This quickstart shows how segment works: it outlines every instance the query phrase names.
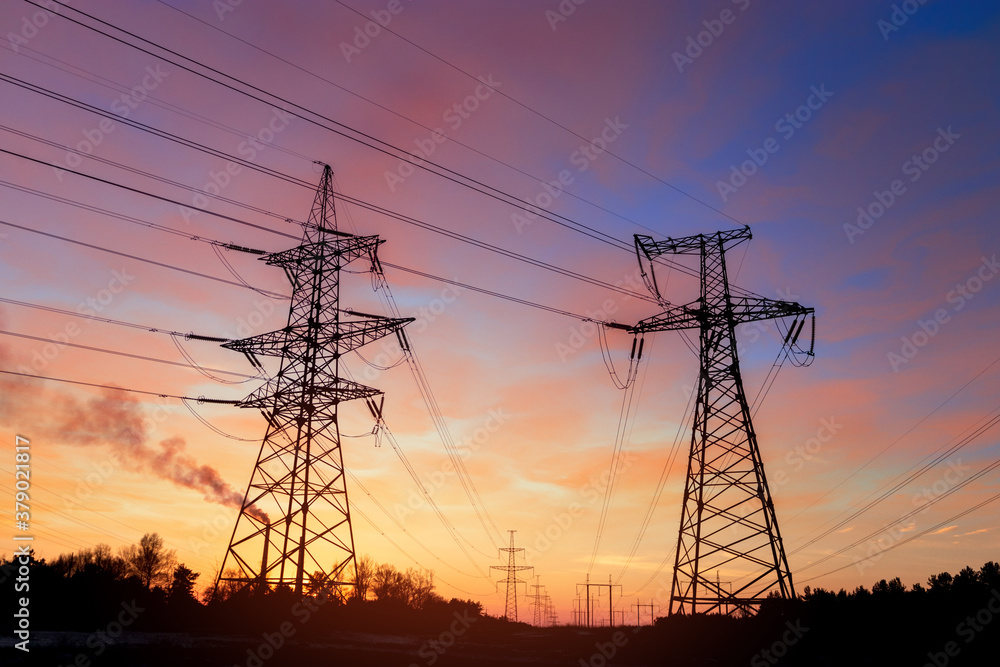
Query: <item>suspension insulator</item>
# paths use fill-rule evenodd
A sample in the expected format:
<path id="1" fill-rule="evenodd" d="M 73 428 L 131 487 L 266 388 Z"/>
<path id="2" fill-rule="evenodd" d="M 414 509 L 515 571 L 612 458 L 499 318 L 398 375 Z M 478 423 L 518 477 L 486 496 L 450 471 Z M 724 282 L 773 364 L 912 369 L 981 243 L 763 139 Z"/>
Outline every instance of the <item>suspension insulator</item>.
<path id="1" fill-rule="evenodd" d="M 798 323 L 797 315 L 791 325 L 783 341 L 783 345 L 788 345 L 790 339 Z"/>
<path id="2" fill-rule="evenodd" d="M 207 398 L 200 394 L 197 398 L 197 404 L 208 404 L 231 405 L 235 405 L 240 402 L 236 400 L 224 399 L 217 399 Z"/>
<path id="3" fill-rule="evenodd" d="M 232 250 L 261 256 L 268 254 L 266 251 L 256 249 L 238 245 L 234 244 L 219 244 L 227 250 Z"/>
<path id="4" fill-rule="evenodd" d="M 220 337 L 207 336 L 195 334 L 190 332 L 184 335 L 185 340 L 199 340 L 204 341 L 225 343 L 231 341 L 231 339 Z"/>
<path id="5" fill-rule="evenodd" d="M 263 368 L 261 364 L 254 354 L 249 349 L 244 351 L 245 356 L 253 367 L 259 370 Z"/>
<path id="6" fill-rule="evenodd" d="M 637 337 L 634 337 L 633 340 L 630 356 L 630 360 L 634 359 L 635 358 L 637 342 L 638 341 Z"/>
<path id="7" fill-rule="evenodd" d="M 404 332 L 402 329 L 397 329 L 396 332 L 397 338 L 400 344 L 401 350 L 405 352 L 409 352 L 410 350 L 409 344 Z"/>
<path id="8" fill-rule="evenodd" d="M 638 356 L 638 360 L 641 362 L 644 343 L 644 338 L 643 338 L 639 340 Z"/>
<path id="9" fill-rule="evenodd" d="M 794 336 L 791 342 L 791 346 L 794 346 L 804 326 L 806 320 L 805 321 L 805 317 L 799 324 Z"/>

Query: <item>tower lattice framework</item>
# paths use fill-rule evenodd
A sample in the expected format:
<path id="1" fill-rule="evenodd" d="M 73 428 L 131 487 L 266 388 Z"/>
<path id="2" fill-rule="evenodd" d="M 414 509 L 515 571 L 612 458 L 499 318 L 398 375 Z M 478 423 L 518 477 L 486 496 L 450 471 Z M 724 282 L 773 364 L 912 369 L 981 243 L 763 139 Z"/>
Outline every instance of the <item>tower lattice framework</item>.
<path id="1" fill-rule="evenodd" d="M 524 551 L 524 548 L 514 548 L 514 530 L 509 530 L 510 536 L 510 547 L 498 549 L 508 554 L 508 564 L 501 566 L 491 566 L 491 569 L 501 570 L 507 574 L 506 578 L 496 583 L 501 584 L 506 584 L 505 618 L 509 621 L 518 622 L 517 601 L 517 584 L 527 584 L 525 580 L 517 579 L 517 572 L 532 569 L 532 566 L 516 566 L 516 553 Z"/>
<path id="2" fill-rule="evenodd" d="M 326 166 L 299 246 L 260 257 L 269 265 L 282 268 L 293 287 L 287 323 L 283 329 L 228 342 L 222 346 L 245 354 L 253 366 L 262 368 L 257 355 L 281 358 L 278 373 L 236 405 L 260 410 L 267 421 L 266 432 L 218 579 L 263 590 L 286 585 L 299 595 L 335 590 L 351 584 L 356 565 L 354 541 L 338 419 L 339 405 L 345 401 L 364 398 L 375 419 L 381 419 L 381 403 L 374 400 L 382 392 L 341 377 L 341 358 L 344 354 L 400 329 L 413 318 L 388 318 L 340 309 L 341 268 L 364 257 L 377 267 L 378 236 L 360 236 L 337 231 L 331 168 Z"/>
<path id="3" fill-rule="evenodd" d="M 529 587 L 535 591 L 527 596 L 532 602 L 534 612 L 533 615 L 533 625 L 540 628 L 544 623 L 544 612 L 543 605 L 546 596 L 543 592 L 545 587 L 540 584 L 540 575 L 535 574 L 536 582 Z"/>
<path id="4" fill-rule="evenodd" d="M 658 241 L 644 235 L 635 235 L 636 253 L 648 259 L 653 279 L 646 284 L 663 304 L 653 269 L 654 260 L 665 253 L 700 256 L 700 298 L 685 305 L 674 306 L 628 329 L 637 334 L 695 328 L 700 332 L 700 369 L 689 457 L 684 489 L 671 594 L 669 613 L 750 613 L 773 591 L 785 598 L 794 596 L 793 584 L 761 458 L 740 371 L 735 329 L 740 323 L 793 316 L 805 318 L 815 312 L 798 304 L 750 295 L 732 296 L 724 257 L 727 250 L 751 238 L 749 227 L 737 230 Z M 718 580 L 718 571 L 747 576 L 730 590 L 725 590 Z M 785 344 L 794 335 L 790 329 Z M 802 330 L 800 323 L 794 337 Z"/>

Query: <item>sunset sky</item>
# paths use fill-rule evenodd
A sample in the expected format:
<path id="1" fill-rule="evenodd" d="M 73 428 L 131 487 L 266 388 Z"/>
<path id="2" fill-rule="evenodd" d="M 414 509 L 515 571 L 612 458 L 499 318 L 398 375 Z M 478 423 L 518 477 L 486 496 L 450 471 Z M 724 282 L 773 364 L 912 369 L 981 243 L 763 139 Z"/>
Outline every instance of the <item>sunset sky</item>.
<path id="1" fill-rule="evenodd" d="M 996 332 L 1000 302 L 1000 7 L 984 2 L 712 2 L 308 0 L 89 0 L 53 12 L 13 0 L 0 5 L 0 370 L 151 392 L 131 393 L 0 374 L 3 498 L 12 506 L 15 434 L 31 439 L 32 525 L 36 551 L 45 558 L 104 542 L 116 548 L 155 530 L 206 585 L 223 558 L 238 510 L 225 500 L 245 491 L 266 425 L 259 412 L 224 405 L 190 404 L 155 394 L 239 400 L 262 384 L 245 357 L 210 342 L 178 340 L 150 328 L 235 339 L 284 327 L 291 288 L 281 270 L 191 237 L 274 251 L 296 246 L 324 163 L 332 165 L 338 192 L 478 241 L 479 247 L 352 205 L 337 204 L 340 230 L 381 236 L 387 283 L 403 315 L 416 318 L 407 335 L 490 519 L 480 521 L 447 456 L 412 373 L 402 358 L 391 336 L 345 358 L 354 379 L 385 391 L 384 417 L 398 445 L 459 535 L 461 549 L 426 503 L 388 439 L 344 437 L 356 551 L 398 566 L 431 568 L 439 594 L 481 600 L 492 614 L 504 613 L 493 567 L 511 529 L 564 621 L 569 623 L 578 582 L 619 582 L 628 619 L 636 599 L 666 607 L 690 429 L 689 397 L 699 359 L 677 332 L 647 336 L 624 446 L 627 452 L 591 566 L 623 399 L 604 362 L 597 326 L 573 316 L 632 324 L 659 312 L 647 297 L 630 244 L 636 232 L 662 239 L 750 226 L 754 238 L 728 254 L 730 276 L 740 288 L 816 308 L 815 363 L 805 368 L 785 362 L 754 421 L 795 585 L 849 589 L 898 575 L 909 586 L 939 572 L 999 559 L 1000 471 L 1000 352 Z M 747 394 L 758 395 L 784 336 L 769 322 L 738 330 Z M 388 313 L 361 260 L 343 275 L 341 304 L 366 312 Z M 680 271 L 657 273 L 671 303 L 692 301 L 698 285 Z M 343 407 L 344 435 L 370 433 L 372 418 L 360 401 Z M 608 329 L 611 365 L 624 377 L 633 337 Z M 569 277 L 487 250 L 486 243 L 605 283 Z M 215 492 L 178 479 L 203 465 L 219 472 Z M 400 270 L 397 266 L 564 311 L 556 313 Z M 448 178 L 403 164 L 395 146 L 450 170 Z M 555 220 L 532 216 L 483 190 L 533 202 Z M 226 167 L 236 155 L 272 173 Z M 632 545 L 655 498 L 649 526 L 631 559 Z M 750 573 L 719 572 L 724 582 Z"/>

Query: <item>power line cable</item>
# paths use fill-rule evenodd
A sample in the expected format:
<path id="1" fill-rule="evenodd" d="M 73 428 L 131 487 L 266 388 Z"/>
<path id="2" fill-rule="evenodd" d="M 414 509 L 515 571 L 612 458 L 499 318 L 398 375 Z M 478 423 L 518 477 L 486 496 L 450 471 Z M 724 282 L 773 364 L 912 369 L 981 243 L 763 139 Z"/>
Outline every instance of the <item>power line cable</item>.
<path id="1" fill-rule="evenodd" d="M 454 280 L 445 278 L 414 269 L 408 268 L 392 263 L 379 260 L 382 266 L 452 285 L 519 304 L 583 321 L 595 321 L 591 318 L 554 307 L 545 305 L 486 289 L 474 286 Z"/>
<path id="2" fill-rule="evenodd" d="M 649 526 L 681 449 L 682 437 L 686 430 L 686 425 L 694 407 L 696 391 L 689 392 L 687 402 L 670 449 L 667 454 L 656 488 L 628 554 L 626 561 L 616 581 L 620 582 L 638 551 Z M 659 569 L 655 571 L 647 582 L 636 591 L 642 590 L 652 582 L 662 569 L 662 564 Z M 668 557 L 673 554 L 668 553 Z"/>
<path id="3" fill-rule="evenodd" d="M 856 567 L 859 563 L 868 561 L 913 541 L 928 534 L 938 530 L 944 526 L 964 517 L 1000 499 L 1000 494 L 997 494 L 975 505 L 960 512 L 937 524 L 887 547 L 876 554 L 862 558 L 850 563 L 820 575 L 800 581 L 800 583 L 805 583 L 822 578 L 843 570 L 849 567 Z"/>
<path id="4" fill-rule="evenodd" d="M 365 132 L 356 129 L 247 82 L 182 54 L 57 0 L 50 0 L 62 7 L 163 51 L 276 100 L 299 111 L 285 111 L 309 123 L 396 159 L 402 159 L 415 167 L 478 192 L 503 203 L 531 212 L 554 223 L 576 231 L 608 245 L 633 252 L 631 247 L 612 236 L 556 213 L 542 211 L 529 202 L 437 163 L 393 145 Z M 109 38 L 124 45 L 160 59 L 188 72 L 242 95 L 266 104 L 271 103 L 254 94 L 175 61 L 61 13 L 54 15 Z M 303 115 L 303 111 L 344 130 L 339 130 Z M 31 5 L 46 9 L 33 0 L 22 0 Z M 353 136 L 345 131 L 353 132 L 357 136 Z"/>
<path id="5" fill-rule="evenodd" d="M 467 558 L 480 573 L 482 577 L 489 578 L 489 574 L 482 569 L 478 563 L 467 550 L 454 525 L 446 518 L 438 505 L 419 477 L 387 425 L 383 424 L 383 429 L 390 444 L 419 490 L 429 505 L 435 513 L 453 540 Z"/>
<path id="6" fill-rule="evenodd" d="M 114 250 L 100 245 L 88 243 L 2 220 L 0 220 L 0 224 L 83 247 L 168 269 L 194 276 L 207 279 L 237 287 L 246 288 L 264 295 L 280 299 L 290 299 L 290 296 L 254 287 L 244 282 L 238 282 L 202 273 L 174 265 Z"/>
<path id="7" fill-rule="evenodd" d="M 973 425 L 963 430 L 961 435 L 971 430 L 975 429 L 971 434 L 963 436 L 957 443 L 948 449 L 938 450 L 937 455 L 930 462 L 923 465 L 917 472 L 910 475 L 880 496 L 816 538 L 792 551 L 790 555 L 798 552 L 830 534 L 889 498 L 897 491 L 927 472 L 942 461 L 948 456 L 971 443 L 978 437 L 1000 423 L 1000 408 L 978 421 L 986 423 L 979 426 Z M 1000 458 L 994 463 L 940 495 L 921 505 L 915 510 L 907 513 L 858 541 L 801 568 L 808 569 L 846 551 L 874 535 L 923 511 L 992 470 L 1000 466 Z M 883 486 L 879 490 L 885 487 L 928 460 L 931 456 L 925 458 Z M 740 578 L 744 579 L 754 574 L 749 574 Z M 857 507 L 859 503 L 855 503 L 851 509 Z M 956 439 L 952 438 L 948 443 Z M 872 494 L 865 498 L 870 498 Z"/>
<path id="8" fill-rule="evenodd" d="M 930 507 L 961 489 L 970 483 L 977 480 L 986 474 L 1000 467 L 1000 460 L 997 460 L 968 479 L 962 482 L 946 492 L 930 500 L 926 503 L 903 515 L 894 521 L 886 524 L 848 545 L 800 568 L 799 572 L 812 568 L 843 554 L 878 535 L 883 534 L 893 527 L 914 516 L 925 511 Z"/>
<path id="9" fill-rule="evenodd" d="M 206 242 L 228 248 L 230 244 L 226 244 L 220 241 L 216 241 L 167 226 L 132 216 L 127 215 L 82 202 L 13 183 L 0 179 L 0 186 L 15 190 L 38 197 L 102 215 L 110 218 L 172 234 L 191 240 Z"/>
<path id="10" fill-rule="evenodd" d="M 92 383 L 27 373 L 4 370 L 0 369 L 0 374 L 30 378 L 90 387 L 95 388 L 99 388 L 130 393 L 182 400 L 189 400 L 191 401 L 222 404 L 234 404 L 238 402 L 234 400 L 210 399 L 203 397 L 194 398 L 165 393 L 155 392 L 102 384 L 98 383 Z"/>
<path id="11" fill-rule="evenodd" d="M 219 158 L 224 158 L 238 163 L 242 166 L 269 176 L 295 184 L 310 188 L 312 187 L 304 181 L 286 175 L 279 171 L 265 167 L 252 161 L 232 156 L 224 152 L 184 138 L 172 133 L 119 114 L 104 110 L 96 106 L 4 73 L 0 72 L 0 81 L 17 86 L 111 120 L 154 135 L 189 148 L 194 148 Z M 70 148 L 62 147 L 72 152 L 101 161 L 109 162 L 102 158 Z M 69 171 L 58 166 L 53 168 Z"/>
<path id="12" fill-rule="evenodd" d="M 277 218 L 285 222 L 291 221 L 288 217 L 242 202 L 217 194 L 213 194 L 192 186 L 119 162 L 96 155 L 92 152 L 86 152 L 31 133 L 0 124 L 0 129 L 33 141 L 78 155 L 83 159 L 88 159 L 138 175 L 181 189 L 189 191 L 206 198 L 216 200 L 266 216 Z M 224 157 L 235 163 L 241 163 L 242 159 L 219 151 L 215 151 L 197 142 L 185 140 L 186 147 L 211 155 Z M 293 183 L 314 191 L 314 187 L 304 181 Z M 11 184 L 12 187 L 40 193 L 41 191 L 23 186 Z M 155 128 L 133 121 L 135 129 Z M 269 170 L 261 173 L 267 176 L 274 176 Z M 294 177 L 282 174 L 288 181 Z M 63 167 L 54 166 L 53 168 L 68 171 Z M 0 81 L 6 76 L 0 73 Z"/>
<path id="13" fill-rule="evenodd" d="M 133 91 L 126 86 L 98 74 L 77 64 L 67 62 L 51 55 L 35 50 L 24 44 L 18 45 L 18 51 L 14 51 L 10 46 L 0 42 L 0 47 L 22 58 L 28 58 L 48 68 L 62 71 L 75 77 L 127 95 L 132 95 Z M 241 130 L 161 99 L 147 91 L 144 102 L 172 112 L 244 140 L 253 134 L 249 131 Z M 269 144 L 274 150 L 310 163 L 315 160 L 311 157 L 294 151 L 277 144 Z M 51 62 L 60 63 L 60 65 L 55 65 Z M 78 74 L 83 71 L 86 75 Z M 41 57 L 34 57 L 32 53 Z"/>
<path id="14" fill-rule="evenodd" d="M 552 272 L 596 286 L 620 293 L 629 297 L 657 303 L 651 296 L 631 291 L 618 285 L 587 276 L 460 233 L 449 230 L 354 197 L 335 192 L 334 198 L 410 225 Z M 0 125 L 0 128 L 26 138 L 69 151 L 173 186 L 184 189 L 246 209 L 289 222 L 290 218 L 230 198 L 204 193 L 198 189 L 109 159 L 101 158 L 26 132 Z M 30 188 L 0 181 L 12 188 L 68 203 L 73 201 Z M 194 141 L 183 140 L 193 148 L 208 152 L 204 145 Z M 286 180 L 313 190 L 309 184 L 287 175 Z M 236 162 L 242 162 L 241 158 L 223 153 L 222 156 Z M 80 205 L 93 211 L 96 207 L 85 204 Z M 164 228 L 148 222 L 147 227 Z M 72 173 L 89 177 L 85 174 L 74 171 Z M 195 238 L 181 232 L 173 231 L 191 238 Z"/>
<path id="15" fill-rule="evenodd" d="M 592 141 L 557 121 L 506 93 L 483 82 L 472 74 L 385 26 L 382 29 L 469 78 L 478 81 L 498 94 L 524 109 L 582 140 L 593 148 L 597 148 Z M 602 150 L 627 165 L 668 187 L 678 193 L 741 225 L 744 223 L 688 193 L 613 152 L 605 145 Z M 358 10 L 348 5 L 341 0 L 336 0 L 337 3 L 368 21 L 368 17 Z"/>
<path id="16" fill-rule="evenodd" d="M 587 572 L 588 576 L 593 569 L 612 504 L 619 474 L 618 469 L 622 458 L 627 452 L 627 437 L 630 416 L 636 385 L 635 380 L 638 373 L 642 350 L 640 346 L 638 359 L 630 356 L 630 366 L 624 388 L 620 411 L 610 465 L 609 475 L 606 485 L 591 557 Z"/>
<path id="17" fill-rule="evenodd" d="M 232 33 L 162 0 L 155 0 L 161 4 L 198 22 L 216 31 L 226 35 L 252 48 L 332 86 L 429 132 L 434 133 L 436 130 L 331 80 L 320 75 Z M 448 140 L 491 161 L 504 166 L 541 184 L 546 184 L 545 180 L 531 173 L 473 147 L 453 137 L 447 137 Z M 564 190 L 567 195 L 627 222 L 649 231 L 654 231 L 634 220 L 571 192 Z"/>
<path id="18" fill-rule="evenodd" d="M 532 213 L 549 221 L 609 245 L 633 253 L 633 247 L 615 237 L 556 213 L 541 211 L 533 204 L 503 191 L 374 137 L 293 102 L 276 94 L 270 93 L 241 79 L 225 73 L 112 24 L 57 0 L 50 1 L 76 13 L 205 69 L 290 106 L 359 135 L 361 139 L 307 117 L 295 111 L 285 111 L 305 121 L 397 159 L 403 159 L 418 168 L 478 192 L 496 200 Z M 260 97 L 139 46 L 61 13 L 57 16 L 129 47 L 150 55 L 235 92 L 265 104 L 271 104 Z M 680 271 L 693 275 L 698 274 L 679 263 L 660 257 L 656 262 L 677 267 Z M 731 290 L 753 295 L 753 293 L 733 285 Z M 33 0 L 22 0 L 29 4 L 44 9 Z M 379 145 L 369 144 L 365 139 L 372 141 Z"/>
<path id="19" fill-rule="evenodd" d="M 45 166 L 62 169 L 67 172 L 114 187 L 169 203 L 199 211 L 215 217 L 298 241 L 299 237 L 272 229 L 234 217 L 214 212 L 189 204 L 185 204 L 181 202 L 122 184 L 68 168 L 60 167 L 52 163 L 9 150 L 0 148 L 0 152 Z"/>
<path id="20" fill-rule="evenodd" d="M 1000 363 L 1000 356 L 998 356 L 955 391 L 947 398 L 908 429 L 838 483 L 819 497 L 808 504 L 792 517 L 793 520 L 822 500 L 849 481 L 909 435 L 940 410 L 978 379 L 997 364 Z M 846 510 L 831 520 L 835 520 L 850 510 Z M 819 530 L 823 526 L 819 526 L 813 530 Z"/>
<path id="21" fill-rule="evenodd" d="M 970 435 L 964 437 L 955 444 L 941 451 L 928 462 L 915 464 L 906 473 L 923 463 L 921 467 L 900 480 L 901 475 L 894 479 L 895 484 L 876 498 L 838 522 L 830 528 L 791 551 L 790 555 L 800 552 L 813 544 L 843 527 L 891 497 L 894 493 L 923 475 L 945 460 L 949 456 L 972 443 L 974 439 L 1000 422 L 1000 408 L 994 411 L 994 416 Z M 851 509 L 858 507 L 856 503 Z"/>
<path id="22" fill-rule="evenodd" d="M 0 335 L 4 335 L 43 342 L 61 347 L 68 347 L 146 361 L 186 368 L 191 368 L 190 364 L 173 361 L 98 347 L 90 346 L 65 341 L 57 341 L 42 337 L 0 329 Z M 259 377 L 237 372 L 219 369 L 209 368 L 211 372 L 236 376 L 251 379 L 256 379 Z"/>
<path id="23" fill-rule="evenodd" d="M 454 570 L 460 574 L 472 578 L 476 578 L 476 575 L 470 574 L 462 571 L 441 558 L 409 531 L 403 525 L 363 484 L 354 473 L 348 470 L 347 473 L 353 484 L 359 488 L 376 506 L 382 513 L 392 521 L 394 525 L 398 528 L 419 546 L 435 559 Z"/>
<path id="24" fill-rule="evenodd" d="M 485 532 L 495 547 L 499 545 L 495 537 L 502 539 L 499 528 L 484 503 L 472 478 L 469 474 L 462 457 L 458 452 L 446 421 L 421 365 L 404 332 L 400 332 L 400 341 L 403 345 L 403 353 L 437 431 L 466 494 Z M 401 313 L 387 282 L 381 274 L 381 268 L 375 268 L 381 279 L 381 293 L 393 317 L 401 317 Z M 490 533 L 487 522 L 493 527 L 494 533 Z"/>
<path id="25" fill-rule="evenodd" d="M 62 309 L 55 307 L 16 300 L 5 297 L 0 297 L 0 303 L 35 309 L 76 318 L 79 318 L 150 332 L 223 343 L 231 340 L 227 338 L 202 336 L 171 330 L 152 327 L 135 323 L 104 317 L 99 315 Z"/>

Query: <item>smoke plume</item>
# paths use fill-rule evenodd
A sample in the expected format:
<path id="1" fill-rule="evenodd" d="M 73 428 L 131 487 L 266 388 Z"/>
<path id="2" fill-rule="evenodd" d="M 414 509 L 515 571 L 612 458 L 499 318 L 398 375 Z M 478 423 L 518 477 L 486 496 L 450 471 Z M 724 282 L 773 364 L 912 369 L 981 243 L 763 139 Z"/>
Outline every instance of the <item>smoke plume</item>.
<path id="1" fill-rule="evenodd" d="M 186 442 L 176 435 L 150 445 L 150 432 L 157 423 L 145 414 L 140 403 L 133 397 L 120 391 L 104 390 L 104 394 L 84 403 L 61 392 L 52 391 L 43 381 L 6 375 L 0 377 L 0 423 L 12 425 L 30 418 L 33 433 L 50 442 L 81 446 L 108 446 L 118 455 L 124 469 L 170 481 L 178 486 L 200 492 L 206 501 L 229 507 L 241 508 L 244 495 L 224 480 L 218 470 L 206 464 L 200 464 L 186 449 Z M 12 355 L 0 346 L 0 367 L 13 370 Z M 267 514 L 252 505 L 247 511 L 261 521 L 269 522 Z"/>
<path id="2" fill-rule="evenodd" d="M 66 419 L 59 429 L 58 437 L 62 442 L 83 445 L 106 444 L 119 454 L 131 470 L 169 481 L 181 487 L 201 492 L 206 501 L 229 507 L 241 508 L 244 495 L 228 483 L 214 467 L 199 463 L 186 449 L 186 441 L 176 436 L 167 438 L 154 445 L 149 444 L 148 433 L 152 424 L 150 419 L 144 415 L 140 405 L 134 398 L 107 389 L 105 395 L 93 399 L 85 405 L 75 404 L 64 405 L 62 412 Z M 267 514 L 252 505 L 247 512 L 268 523 Z"/>

